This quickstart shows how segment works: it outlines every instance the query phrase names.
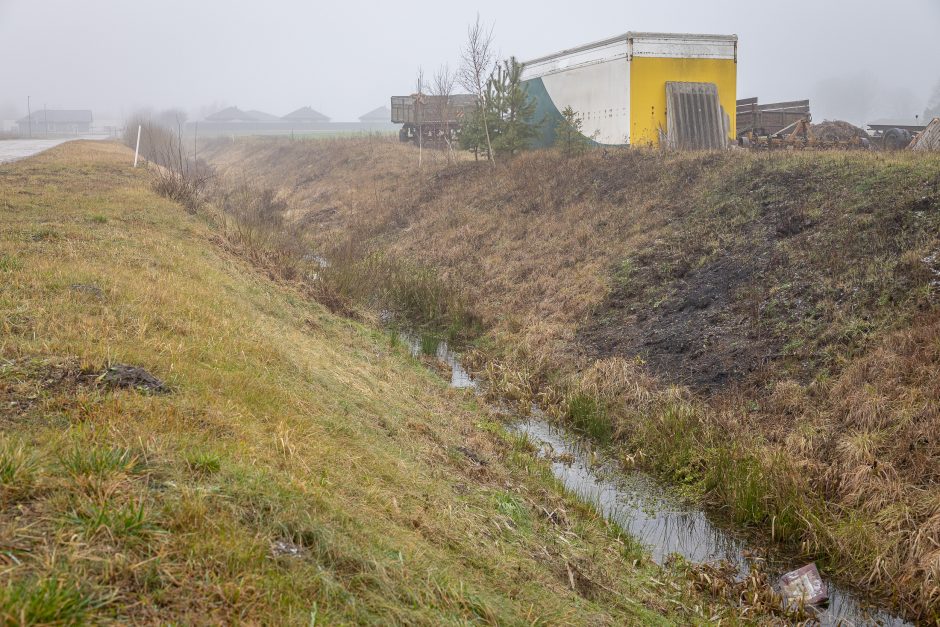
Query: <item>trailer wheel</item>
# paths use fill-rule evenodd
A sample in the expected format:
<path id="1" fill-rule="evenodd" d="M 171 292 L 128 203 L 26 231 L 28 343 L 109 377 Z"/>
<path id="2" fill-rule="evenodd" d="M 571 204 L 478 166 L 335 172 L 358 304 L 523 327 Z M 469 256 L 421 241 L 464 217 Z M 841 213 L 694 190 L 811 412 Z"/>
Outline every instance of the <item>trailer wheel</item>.
<path id="1" fill-rule="evenodd" d="M 410 141 L 411 129 L 412 127 L 409 125 L 404 125 L 399 132 L 399 138 L 400 142 L 406 142 Z"/>
<path id="2" fill-rule="evenodd" d="M 885 131 L 883 138 L 883 145 L 886 150 L 904 150 L 911 142 L 912 138 L 911 134 L 907 130 L 899 128 L 893 128 Z"/>

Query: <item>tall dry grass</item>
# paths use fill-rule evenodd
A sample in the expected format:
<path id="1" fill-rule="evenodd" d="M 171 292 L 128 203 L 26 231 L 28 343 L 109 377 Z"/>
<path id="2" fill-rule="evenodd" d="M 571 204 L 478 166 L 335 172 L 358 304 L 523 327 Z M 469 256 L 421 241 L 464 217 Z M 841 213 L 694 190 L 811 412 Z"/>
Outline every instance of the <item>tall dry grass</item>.
<path id="1" fill-rule="evenodd" d="M 693 590 L 684 580 L 644 559 L 638 546 L 606 525 L 596 512 L 560 490 L 548 463 L 535 458 L 522 441 L 512 439 L 470 398 L 453 392 L 375 329 L 330 314 L 293 286 L 268 280 L 250 263 L 224 249 L 215 226 L 154 193 L 144 172 L 130 168 L 127 148 L 99 142 L 72 142 L 0 170 L 0 355 L 0 624 L 530 624 L 677 624 L 739 617 L 736 607 Z M 164 381 L 170 392 L 157 395 L 110 387 L 97 375 L 116 360 L 140 366 Z"/>
<path id="2" fill-rule="evenodd" d="M 487 331 L 473 362 L 492 382 L 491 390 L 525 409 L 533 401 L 588 432 L 613 437 L 654 470 L 693 489 L 740 524 L 757 529 L 904 608 L 910 616 L 932 621 L 938 617 L 937 556 L 940 491 L 936 486 L 938 416 L 935 271 L 926 261 L 939 250 L 940 157 L 919 155 L 821 154 L 667 154 L 640 150 L 597 152 L 569 160 L 550 152 L 531 152 L 491 170 L 470 163 L 432 164 L 419 171 L 408 148 L 389 142 L 298 143 L 258 141 L 212 148 L 210 160 L 231 176 L 247 176 L 279 187 L 319 245 L 352 239 L 373 251 L 422 264 L 465 290 Z M 721 260 L 753 265 L 747 280 L 732 296 L 727 314 L 741 330 L 740 343 L 756 337 L 776 348 L 761 368 L 707 398 L 653 375 L 639 356 L 598 357 L 580 342 L 579 332 L 616 291 L 632 315 L 652 315 L 699 269 Z M 607 325 L 630 323 L 612 317 Z"/>
<path id="3" fill-rule="evenodd" d="M 183 131 L 184 118 L 172 110 L 156 116 L 142 112 L 132 115 L 126 124 L 123 136 L 123 144 L 138 151 L 143 160 L 152 164 L 153 188 L 158 194 L 181 204 L 191 213 L 196 213 L 205 199 L 213 174 L 211 168 L 184 144 Z"/>

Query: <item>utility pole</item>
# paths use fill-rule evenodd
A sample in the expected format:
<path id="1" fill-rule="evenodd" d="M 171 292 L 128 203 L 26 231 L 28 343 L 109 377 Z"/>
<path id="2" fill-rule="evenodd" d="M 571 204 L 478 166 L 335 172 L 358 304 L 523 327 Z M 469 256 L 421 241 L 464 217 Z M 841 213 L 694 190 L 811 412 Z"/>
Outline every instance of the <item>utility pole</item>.
<path id="1" fill-rule="evenodd" d="M 28 114 L 28 118 L 29 137 L 32 138 L 32 134 L 31 113 L 30 100 L 30 96 L 27 97 Z"/>
<path id="2" fill-rule="evenodd" d="M 44 109 L 43 107 L 44 115 L 45 135 L 48 137 L 49 126 L 47 108 L 47 106 L 44 102 Z"/>

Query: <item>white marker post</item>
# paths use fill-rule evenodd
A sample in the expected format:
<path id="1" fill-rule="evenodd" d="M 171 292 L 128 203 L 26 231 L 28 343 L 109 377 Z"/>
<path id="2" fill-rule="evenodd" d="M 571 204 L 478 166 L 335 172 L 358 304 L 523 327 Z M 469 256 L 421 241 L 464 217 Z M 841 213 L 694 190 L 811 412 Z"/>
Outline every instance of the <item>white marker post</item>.
<path id="1" fill-rule="evenodd" d="M 137 138 L 135 151 L 134 168 L 136 168 L 138 163 L 139 147 L 140 143 L 141 129 L 141 125 L 139 125 L 138 128 Z"/>

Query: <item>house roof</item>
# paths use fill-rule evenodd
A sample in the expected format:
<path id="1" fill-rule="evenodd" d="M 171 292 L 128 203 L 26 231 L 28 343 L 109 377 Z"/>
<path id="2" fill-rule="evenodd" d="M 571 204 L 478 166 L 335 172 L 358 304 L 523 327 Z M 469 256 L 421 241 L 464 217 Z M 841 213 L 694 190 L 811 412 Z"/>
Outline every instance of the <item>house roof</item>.
<path id="1" fill-rule="evenodd" d="M 277 121 L 281 119 L 278 116 L 261 111 L 255 110 L 250 110 L 245 112 L 245 114 L 251 116 L 254 120 L 259 121 Z"/>
<path id="2" fill-rule="evenodd" d="M 30 115 L 22 118 L 17 122 L 26 124 L 30 122 L 42 124 L 43 123 L 91 123 L 93 118 L 90 110 L 51 110 L 42 109 L 34 112 Z"/>
<path id="3" fill-rule="evenodd" d="M 360 122 L 391 122 L 391 112 L 389 108 L 384 106 L 381 106 L 359 117 Z"/>
<path id="4" fill-rule="evenodd" d="M 304 122 L 329 122 L 330 118 L 314 110 L 310 106 L 305 106 L 282 117 L 282 120 Z"/>
<path id="5" fill-rule="evenodd" d="M 246 112 L 241 110 L 237 107 L 234 106 L 225 108 L 206 117 L 206 121 L 220 122 L 244 121 L 242 122 L 258 121 L 252 114 L 252 112 Z"/>

